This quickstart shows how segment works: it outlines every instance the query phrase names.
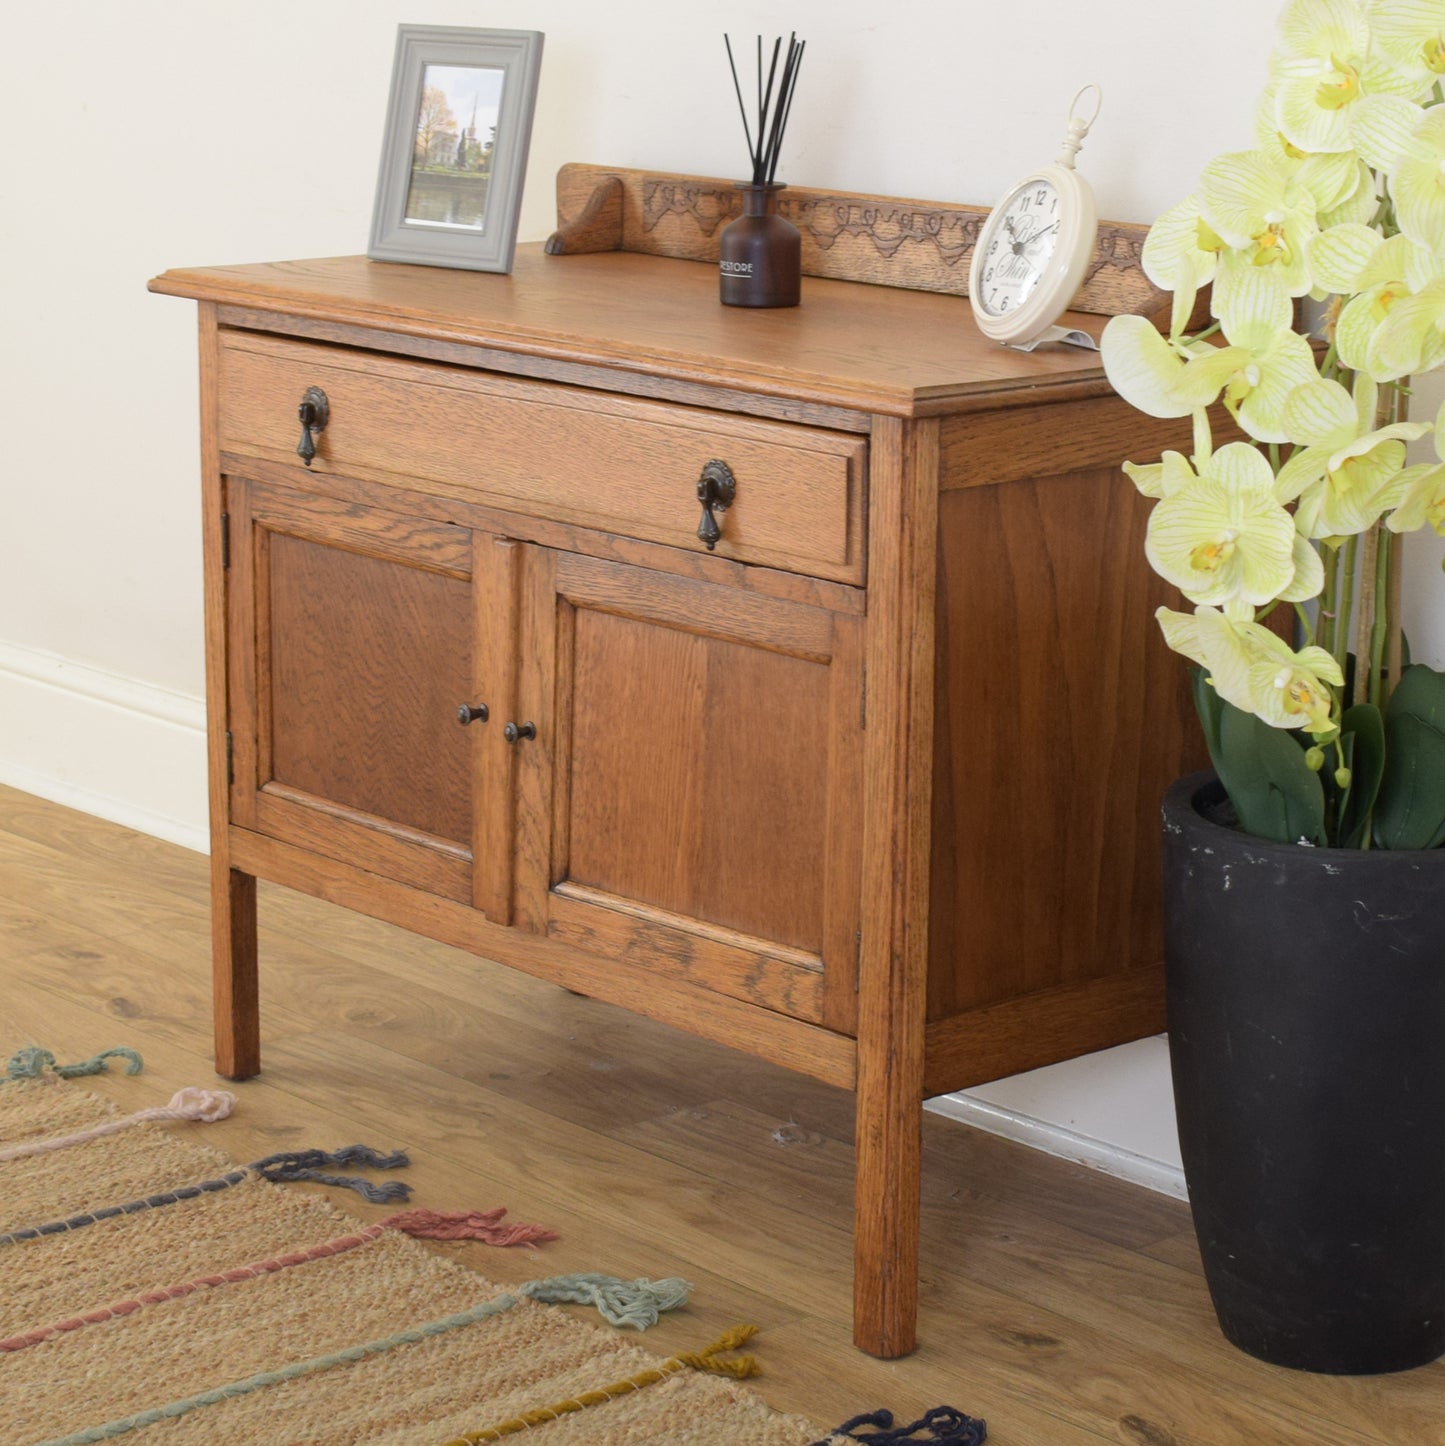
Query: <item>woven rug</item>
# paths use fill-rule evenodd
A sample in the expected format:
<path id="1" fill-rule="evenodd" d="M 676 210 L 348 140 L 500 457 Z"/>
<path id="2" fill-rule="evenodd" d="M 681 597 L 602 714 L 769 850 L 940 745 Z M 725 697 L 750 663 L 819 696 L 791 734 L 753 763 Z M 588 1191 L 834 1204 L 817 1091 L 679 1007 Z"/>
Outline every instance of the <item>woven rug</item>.
<path id="1" fill-rule="evenodd" d="M 419 1446 L 464 1446 L 524 1432 L 546 1444 L 602 1446 L 844 1446 L 851 1441 L 981 1443 L 984 1424 L 944 1408 L 897 1430 L 886 1412 L 858 1418 L 831 1434 L 803 1418 L 774 1412 L 737 1378 L 755 1373 L 744 1326 L 690 1355 L 664 1360 L 631 1344 L 619 1327 L 642 1329 L 687 1298 L 685 1281 L 620 1281 L 603 1275 L 545 1276 L 524 1286 L 500 1287 L 412 1237 L 464 1238 L 542 1247 L 554 1236 L 542 1226 L 507 1222 L 501 1209 L 446 1213 L 407 1209 L 365 1226 L 316 1194 L 289 1189 L 283 1181 L 314 1180 L 400 1204 L 408 1192 L 391 1174 L 406 1158 L 355 1144 L 333 1152 L 293 1151 L 241 1166 L 196 1139 L 200 1126 L 231 1111 L 226 1093 L 184 1089 L 169 1102 L 130 1117 L 58 1075 L 49 1056 L 34 1050 L 17 1055 L 0 1087 L 0 1441 L 17 1446 L 78 1446 L 115 1439 L 140 1446 L 281 1446 Z M 613 1330 L 594 1326 L 555 1307 L 561 1301 L 594 1305 Z M 71 1073 L 103 1068 L 101 1056 Z"/>

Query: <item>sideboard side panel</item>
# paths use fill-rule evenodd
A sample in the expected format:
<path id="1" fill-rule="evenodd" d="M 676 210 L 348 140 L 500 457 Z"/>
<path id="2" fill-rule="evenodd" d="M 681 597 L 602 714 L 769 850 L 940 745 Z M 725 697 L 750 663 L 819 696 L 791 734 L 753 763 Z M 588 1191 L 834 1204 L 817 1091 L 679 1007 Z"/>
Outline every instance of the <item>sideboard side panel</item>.
<path id="1" fill-rule="evenodd" d="M 1163 1024 L 1154 1007 L 1136 1007 L 1159 991 L 1134 987 L 1127 976 L 1161 971 L 1162 932 L 1158 851 L 1158 805 L 1167 784 L 1201 760 L 1185 664 L 1162 643 L 1153 612 L 1180 599 L 1142 563 L 1148 507 L 1117 466 L 1133 449 L 1122 405 L 1079 404 L 1088 465 L 1074 471 L 1068 417 L 1052 418 L 1057 470 L 1041 454 L 1031 475 L 1019 475 L 1019 451 L 1040 445 L 1037 435 L 994 430 L 970 439 L 968 418 L 945 443 L 946 471 L 940 509 L 929 1019 L 935 1022 L 1003 1005 L 1019 1016 L 1020 1058 L 994 1056 L 992 1077 L 1125 1040 Z M 1026 1019 L 1031 997 L 1051 1021 L 1043 1058 Z M 1085 1016 L 1075 1031 L 1056 1020 L 1061 989 Z"/>

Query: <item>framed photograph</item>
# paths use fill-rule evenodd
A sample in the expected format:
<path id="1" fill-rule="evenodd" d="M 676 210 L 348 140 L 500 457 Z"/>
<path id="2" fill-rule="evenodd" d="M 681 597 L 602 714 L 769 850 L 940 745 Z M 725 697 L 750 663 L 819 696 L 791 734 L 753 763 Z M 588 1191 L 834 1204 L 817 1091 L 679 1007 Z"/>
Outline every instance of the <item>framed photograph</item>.
<path id="1" fill-rule="evenodd" d="M 542 32 L 401 25 L 399 31 L 368 256 L 372 259 L 504 272 L 512 266 L 543 42 Z"/>

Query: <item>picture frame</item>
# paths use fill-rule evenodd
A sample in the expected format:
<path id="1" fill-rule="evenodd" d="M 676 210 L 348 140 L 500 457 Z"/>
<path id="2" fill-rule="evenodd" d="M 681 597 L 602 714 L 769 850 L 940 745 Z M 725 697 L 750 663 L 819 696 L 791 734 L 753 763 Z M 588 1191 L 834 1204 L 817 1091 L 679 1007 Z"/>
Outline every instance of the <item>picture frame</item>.
<path id="1" fill-rule="evenodd" d="M 507 273 L 512 267 L 544 37 L 542 32 L 400 25 L 398 35 L 368 254 L 371 259 Z"/>

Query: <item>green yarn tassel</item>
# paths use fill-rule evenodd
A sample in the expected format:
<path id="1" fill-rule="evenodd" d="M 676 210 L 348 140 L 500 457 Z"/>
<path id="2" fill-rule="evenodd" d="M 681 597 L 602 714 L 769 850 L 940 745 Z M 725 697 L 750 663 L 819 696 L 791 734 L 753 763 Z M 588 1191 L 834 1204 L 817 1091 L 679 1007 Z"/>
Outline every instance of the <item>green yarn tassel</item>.
<path id="1" fill-rule="evenodd" d="M 591 1305 L 613 1326 L 645 1330 L 657 1323 L 660 1314 L 685 1304 L 691 1289 L 690 1283 L 677 1278 L 624 1280 L 601 1274 L 576 1274 L 553 1277 L 519 1286 L 516 1291 L 542 1303 L 573 1303 Z"/>
<path id="2" fill-rule="evenodd" d="M 16 1052 L 6 1064 L 6 1078 L 10 1080 L 39 1079 L 48 1070 L 65 1079 L 101 1074 L 107 1070 L 107 1061 L 112 1058 L 125 1059 L 127 1075 L 139 1074 L 143 1068 L 143 1060 L 138 1052 L 127 1047 L 118 1047 L 106 1050 L 86 1060 L 64 1065 L 57 1063 L 55 1055 L 49 1051 L 35 1046 L 27 1046 Z"/>
<path id="3" fill-rule="evenodd" d="M 327 1355 L 293 1363 L 154 1408 L 46 1441 L 38 1446 L 89 1446 L 125 1435 L 134 1430 L 175 1419 L 202 1408 L 326 1370 L 349 1365 L 386 1352 L 487 1320 L 519 1305 L 519 1295 L 538 1300 L 593 1304 L 614 1325 L 632 1325 L 640 1329 L 655 1322 L 659 1313 L 684 1303 L 690 1287 L 679 1279 L 625 1281 L 605 1275 L 584 1274 L 537 1280 L 464 1311 L 381 1339 L 351 1346 Z"/>

